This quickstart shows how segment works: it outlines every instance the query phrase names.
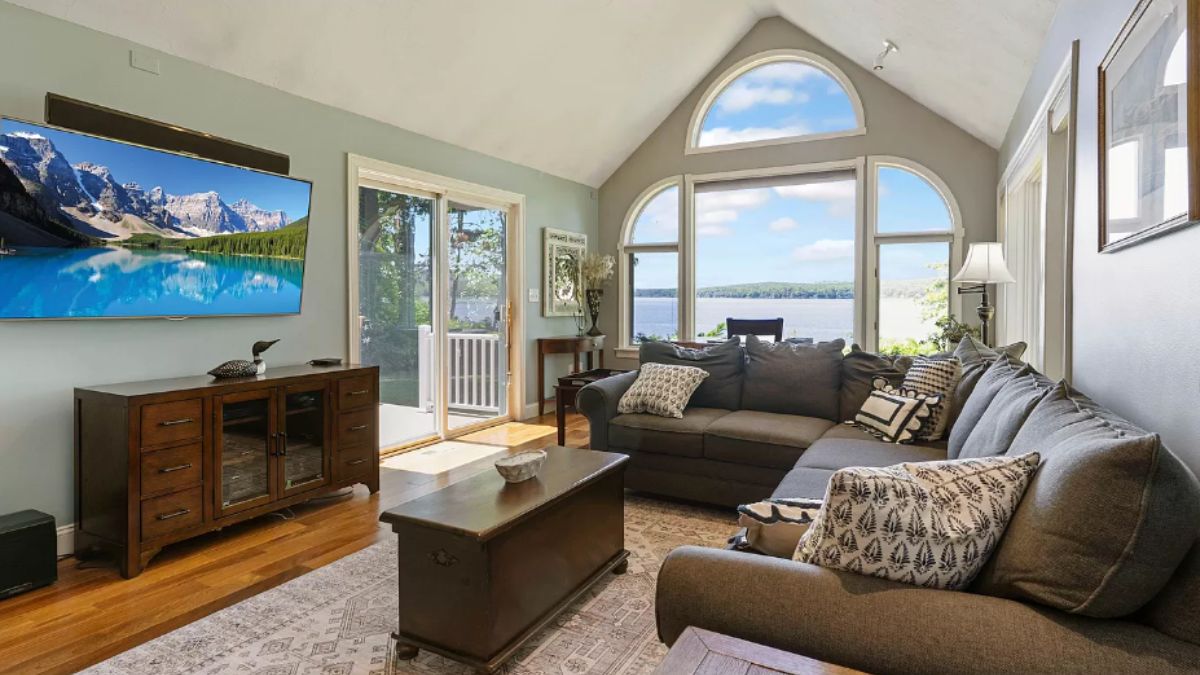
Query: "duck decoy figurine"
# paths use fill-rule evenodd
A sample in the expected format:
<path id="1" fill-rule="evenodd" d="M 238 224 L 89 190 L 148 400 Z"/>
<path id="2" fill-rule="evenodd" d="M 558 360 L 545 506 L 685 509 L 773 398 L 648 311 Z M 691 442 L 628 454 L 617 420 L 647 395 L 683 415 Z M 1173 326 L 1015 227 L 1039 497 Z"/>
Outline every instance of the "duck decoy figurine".
<path id="1" fill-rule="evenodd" d="M 253 361 L 241 360 L 232 360 L 221 364 L 208 372 L 212 377 L 219 378 L 247 377 L 262 374 L 266 371 L 266 365 L 260 355 L 280 340 L 276 339 L 255 342 L 251 348 Z"/>

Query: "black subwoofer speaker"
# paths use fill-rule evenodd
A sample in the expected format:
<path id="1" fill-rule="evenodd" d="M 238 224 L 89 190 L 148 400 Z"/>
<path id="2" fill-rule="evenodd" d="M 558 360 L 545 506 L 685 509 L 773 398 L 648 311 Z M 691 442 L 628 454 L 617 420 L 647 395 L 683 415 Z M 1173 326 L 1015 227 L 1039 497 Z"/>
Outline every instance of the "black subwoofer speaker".
<path id="1" fill-rule="evenodd" d="M 33 510 L 25 510 L 0 517 L 0 600 L 36 588 L 52 584 L 57 578 L 56 558 L 57 554 L 55 522 L 53 516 Z"/>

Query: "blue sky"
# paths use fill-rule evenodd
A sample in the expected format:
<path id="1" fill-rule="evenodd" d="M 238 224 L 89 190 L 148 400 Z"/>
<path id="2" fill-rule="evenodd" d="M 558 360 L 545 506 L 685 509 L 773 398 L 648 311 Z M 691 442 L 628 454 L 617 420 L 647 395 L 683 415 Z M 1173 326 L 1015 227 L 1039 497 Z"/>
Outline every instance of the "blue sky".
<path id="1" fill-rule="evenodd" d="M 856 129 L 858 123 L 850 100 L 838 82 L 818 68 L 797 62 L 776 62 L 760 66 L 745 73 L 723 90 L 714 101 L 701 125 L 699 145 L 706 146 Z"/>
<path id="2" fill-rule="evenodd" d="M 284 210 L 291 222 L 308 214 L 310 185 L 306 182 L 224 165 L 40 126 L 5 119 L 0 122 L 0 133 L 24 132 L 39 134 L 51 140 L 59 151 L 72 165 L 87 162 L 108 167 L 118 183 L 137 182 L 147 191 L 160 185 L 167 194 L 182 195 L 212 191 L 218 192 L 228 205 L 243 198 L 266 210 Z"/>
<path id="3" fill-rule="evenodd" d="M 696 287 L 759 282 L 799 282 L 852 281 L 857 190 L 855 179 L 805 183 L 799 177 L 791 183 L 745 189 L 696 193 Z M 903 169 L 880 167 L 880 230 L 886 232 L 947 230 L 951 219 L 944 201 L 926 180 Z M 944 244 L 886 246 L 881 257 L 881 274 L 887 280 L 924 279 L 935 276 L 928 264 L 945 261 L 948 249 Z M 633 243 L 667 243 L 678 237 L 678 189 L 670 188 L 649 201 L 635 224 Z M 635 276 L 638 288 L 662 288 L 675 286 L 677 273 L 673 256 L 642 254 Z"/>

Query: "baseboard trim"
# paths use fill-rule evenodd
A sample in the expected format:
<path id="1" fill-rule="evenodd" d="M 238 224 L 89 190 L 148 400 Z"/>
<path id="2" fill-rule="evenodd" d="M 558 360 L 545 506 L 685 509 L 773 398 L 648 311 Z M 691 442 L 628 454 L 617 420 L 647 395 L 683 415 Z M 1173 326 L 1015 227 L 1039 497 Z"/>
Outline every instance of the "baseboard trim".
<path id="1" fill-rule="evenodd" d="M 56 540 L 57 556 L 60 558 L 72 555 L 74 551 L 74 534 L 75 528 L 74 524 L 67 524 L 57 528 L 56 533 Z"/>
<path id="2" fill-rule="evenodd" d="M 526 420 L 536 418 L 538 415 L 538 403 L 528 403 L 524 406 L 520 420 Z"/>

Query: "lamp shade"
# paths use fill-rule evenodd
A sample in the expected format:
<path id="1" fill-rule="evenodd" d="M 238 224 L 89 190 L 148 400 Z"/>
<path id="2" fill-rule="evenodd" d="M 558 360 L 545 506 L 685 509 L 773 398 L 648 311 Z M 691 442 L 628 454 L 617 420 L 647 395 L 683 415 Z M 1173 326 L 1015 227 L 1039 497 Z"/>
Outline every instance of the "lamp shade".
<path id="1" fill-rule="evenodd" d="M 1010 273 L 1005 263 L 1002 244 L 993 242 L 970 244 L 966 259 L 962 267 L 952 280 L 958 282 L 990 284 L 1007 283 L 1017 282 Z"/>

